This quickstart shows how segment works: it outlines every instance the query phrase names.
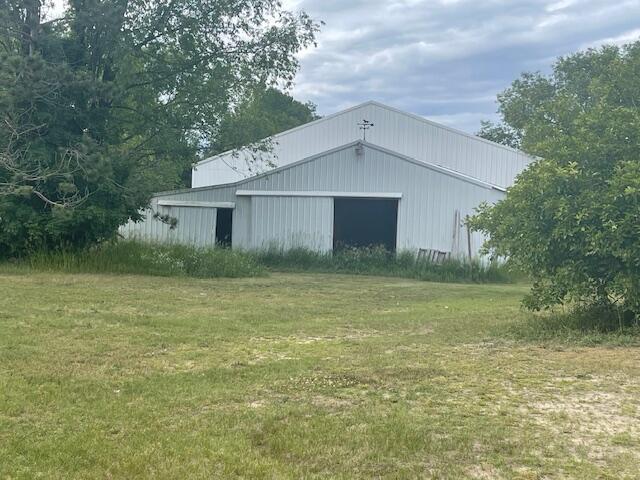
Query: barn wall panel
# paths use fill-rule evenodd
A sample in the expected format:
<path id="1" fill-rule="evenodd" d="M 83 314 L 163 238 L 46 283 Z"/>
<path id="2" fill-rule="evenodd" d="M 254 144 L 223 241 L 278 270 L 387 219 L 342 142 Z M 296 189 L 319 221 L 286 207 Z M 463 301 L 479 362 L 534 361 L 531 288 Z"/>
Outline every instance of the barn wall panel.
<path id="1" fill-rule="evenodd" d="M 251 201 L 252 205 L 251 239 L 250 247 L 254 249 L 276 248 L 280 249 L 305 248 L 323 252 L 332 250 L 333 212 L 333 198 L 303 197 L 253 197 Z"/>
<path id="2" fill-rule="evenodd" d="M 145 211 L 145 220 L 137 223 L 130 222 L 120 228 L 120 234 L 128 238 L 157 242 L 194 245 L 200 247 L 206 247 L 215 245 L 215 231 L 217 208 L 180 207 L 172 206 L 160 206 L 156 204 L 155 208 Z M 162 214 L 168 214 L 178 220 L 176 228 L 172 229 L 165 223 L 153 218 L 155 212 Z"/>

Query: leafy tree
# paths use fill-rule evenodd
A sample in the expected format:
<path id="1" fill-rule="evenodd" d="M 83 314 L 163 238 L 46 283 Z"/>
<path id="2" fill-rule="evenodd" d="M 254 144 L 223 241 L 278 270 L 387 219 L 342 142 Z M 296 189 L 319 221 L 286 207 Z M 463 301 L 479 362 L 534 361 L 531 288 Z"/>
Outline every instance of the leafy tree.
<path id="1" fill-rule="evenodd" d="M 316 106 L 310 102 L 302 103 L 296 100 L 289 95 L 273 88 L 255 90 L 233 111 L 224 117 L 210 150 L 212 155 L 249 145 L 276 134 L 320 118 L 316 113 Z"/>
<path id="2" fill-rule="evenodd" d="M 296 14 L 283 10 L 279 0 L 171 0 L 160 2 L 141 0 L 70 0 L 62 18 L 45 22 L 41 0 L 0 0 L 0 255 L 20 255 L 32 249 L 65 245 L 82 246 L 113 236 L 118 226 L 130 218 L 136 219 L 140 208 L 146 205 L 153 191 L 179 185 L 181 172 L 197 159 L 199 149 L 216 135 L 221 120 L 235 103 L 260 85 L 290 84 L 298 67 L 295 53 L 313 41 L 317 26 L 305 13 Z"/>
<path id="3" fill-rule="evenodd" d="M 533 277 L 534 285 L 525 305 L 537 309 L 571 301 L 591 305 L 620 306 L 640 314 L 640 104 L 640 42 L 621 48 L 610 46 L 578 53 L 558 60 L 549 76 L 525 74 L 498 97 L 503 121 L 502 127 L 518 136 L 523 150 L 541 158 L 520 175 L 505 199 L 493 206 L 483 205 L 471 223 L 474 228 L 490 235 L 486 249 L 496 255 L 505 256 Z"/>
<path id="4" fill-rule="evenodd" d="M 505 124 L 496 124 L 487 120 L 482 120 L 480 130 L 476 133 L 479 137 L 517 149 L 521 149 L 521 138 L 518 131 L 517 131 Z"/>

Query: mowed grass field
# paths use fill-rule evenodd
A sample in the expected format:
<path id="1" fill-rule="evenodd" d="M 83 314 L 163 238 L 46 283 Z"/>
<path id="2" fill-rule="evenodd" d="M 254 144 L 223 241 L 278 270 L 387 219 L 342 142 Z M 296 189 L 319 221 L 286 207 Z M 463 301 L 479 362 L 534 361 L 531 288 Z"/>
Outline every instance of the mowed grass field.
<path id="1" fill-rule="evenodd" d="M 523 285 L 456 285 L 359 276 L 274 274 L 265 278 L 208 280 L 135 276 L 33 273 L 0 271 L 0 478 L 108 479 L 113 478 L 474 478 L 481 479 L 640 478 L 640 352 L 635 337 L 614 333 L 586 333 L 521 312 L 519 301 L 528 288 Z"/>

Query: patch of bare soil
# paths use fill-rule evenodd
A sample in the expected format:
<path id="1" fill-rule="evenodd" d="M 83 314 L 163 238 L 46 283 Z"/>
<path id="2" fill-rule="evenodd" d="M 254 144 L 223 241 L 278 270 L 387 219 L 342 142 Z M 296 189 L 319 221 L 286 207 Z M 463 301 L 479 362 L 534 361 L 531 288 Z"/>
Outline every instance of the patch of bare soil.
<path id="1" fill-rule="evenodd" d="M 466 473 L 469 478 L 477 480 L 499 480 L 504 478 L 493 466 L 486 464 L 479 464 L 468 468 Z"/>
<path id="2" fill-rule="evenodd" d="M 373 329 L 361 330 L 337 330 L 334 334 L 318 335 L 292 335 L 284 337 L 255 337 L 251 338 L 251 342 L 261 343 L 265 342 L 272 343 L 291 343 L 303 345 L 321 342 L 356 341 L 363 339 L 378 337 L 395 337 L 405 335 L 425 335 L 433 333 L 433 328 L 428 325 L 423 325 L 413 329 L 390 331 L 381 331 Z"/>
<path id="3" fill-rule="evenodd" d="M 317 408 L 329 410 L 341 410 L 353 406 L 356 402 L 352 399 L 342 398 L 330 396 L 322 395 L 316 395 L 311 399 L 311 403 Z"/>
<path id="4" fill-rule="evenodd" d="M 640 400 L 634 395 L 624 392 L 608 392 L 595 390 L 590 392 L 573 392 L 564 395 L 556 393 L 545 399 L 530 402 L 525 409 L 528 416 L 536 423 L 550 430 L 567 444 L 572 446 L 575 453 L 585 452 L 590 461 L 603 465 L 614 456 L 622 454 L 630 454 L 638 458 L 640 465 Z M 628 439 L 622 443 L 616 440 L 620 438 Z"/>

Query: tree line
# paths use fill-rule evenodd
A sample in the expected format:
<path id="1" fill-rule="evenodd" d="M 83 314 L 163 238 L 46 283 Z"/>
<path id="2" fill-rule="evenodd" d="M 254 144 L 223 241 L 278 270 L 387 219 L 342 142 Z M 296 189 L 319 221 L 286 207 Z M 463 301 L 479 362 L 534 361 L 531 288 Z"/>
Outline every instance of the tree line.
<path id="1" fill-rule="evenodd" d="M 549 75 L 525 73 L 498 97 L 500 123 L 485 122 L 479 134 L 485 138 L 521 149 L 539 159 L 520 175 L 504 200 L 494 206 L 484 205 L 472 222 L 473 227 L 489 235 L 486 252 L 504 257 L 533 278 L 533 288 L 525 304 L 531 308 L 538 309 L 564 304 L 613 309 L 624 315 L 640 314 L 640 41 L 622 47 L 608 46 L 577 53 L 558 59 Z"/>
<path id="2" fill-rule="evenodd" d="M 38 249 L 87 246 L 113 237 L 118 227 L 129 219 L 137 219 L 153 192 L 183 186 L 188 180 L 192 164 L 203 156 L 236 146 L 316 118 L 313 105 L 300 103 L 273 87 L 290 85 L 299 66 L 295 54 L 314 43 L 318 25 L 305 12 L 293 13 L 283 9 L 279 0 L 70 0 L 60 18 L 48 19 L 44 0 L 0 0 L 0 256 L 23 255 Z"/>

